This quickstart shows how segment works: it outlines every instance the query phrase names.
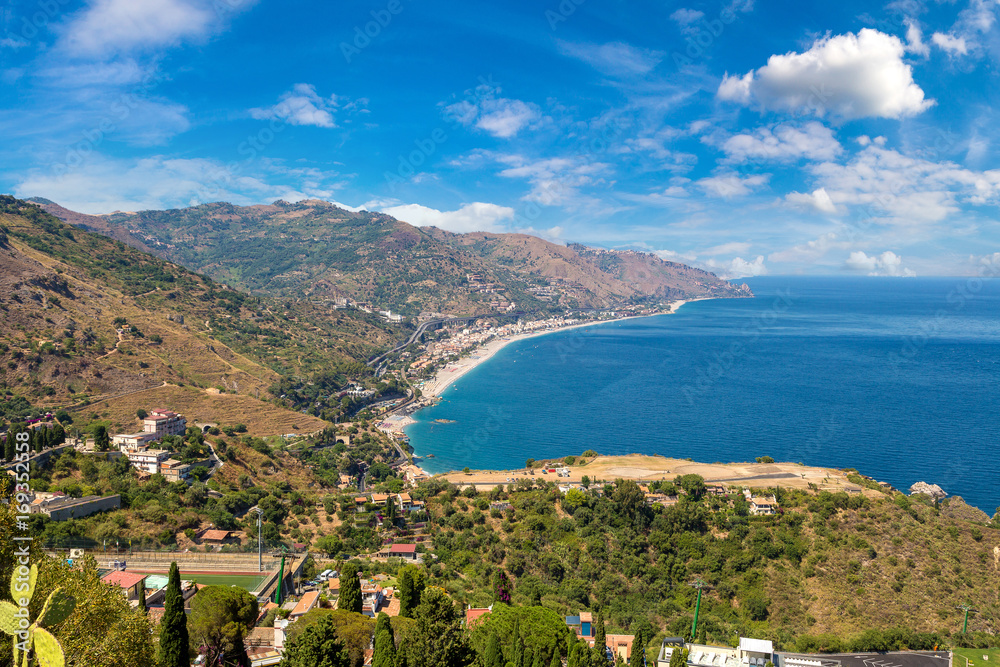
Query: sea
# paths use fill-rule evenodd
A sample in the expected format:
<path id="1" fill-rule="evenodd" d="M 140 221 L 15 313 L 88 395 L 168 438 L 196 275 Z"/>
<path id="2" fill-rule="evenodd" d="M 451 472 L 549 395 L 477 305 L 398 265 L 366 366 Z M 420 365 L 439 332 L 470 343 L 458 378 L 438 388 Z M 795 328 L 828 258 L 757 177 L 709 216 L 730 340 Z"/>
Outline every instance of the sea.
<path id="1" fill-rule="evenodd" d="M 638 453 L 714 462 L 752 461 L 760 456 L 818 466 L 856 469 L 905 492 L 918 480 L 934 484 L 992 515 L 1000 503 L 1000 279 L 952 278 L 797 277 L 748 278 L 755 299 L 713 299 L 687 303 L 672 314 L 613 321 L 515 341 L 446 388 L 439 404 L 419 411 L 406 431 L 423 468 L 431 473 L 464 469 L 512 469 L 524 466 L 527 458 L 548 459 L 592 450 L 608 455 Z"/>

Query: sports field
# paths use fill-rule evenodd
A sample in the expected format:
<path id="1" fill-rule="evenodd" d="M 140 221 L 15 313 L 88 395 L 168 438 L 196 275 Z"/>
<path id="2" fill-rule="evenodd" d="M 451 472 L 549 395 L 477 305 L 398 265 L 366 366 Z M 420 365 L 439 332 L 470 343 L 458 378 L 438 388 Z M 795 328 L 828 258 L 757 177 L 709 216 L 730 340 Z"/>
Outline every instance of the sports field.
<path id="1" fill-rule="evenodd" d="M 182 569 L 180 575 L 182 580 L 194 581 L 198 584 L 209 585 L 236 586 L 251 592 L 257 591 L 267 575 L 235 574 L 221 574 L 186 571 Z M 142 570 L 128 568 L 130 572 L 137 572 L 141 574 L 146 573 Z"/>

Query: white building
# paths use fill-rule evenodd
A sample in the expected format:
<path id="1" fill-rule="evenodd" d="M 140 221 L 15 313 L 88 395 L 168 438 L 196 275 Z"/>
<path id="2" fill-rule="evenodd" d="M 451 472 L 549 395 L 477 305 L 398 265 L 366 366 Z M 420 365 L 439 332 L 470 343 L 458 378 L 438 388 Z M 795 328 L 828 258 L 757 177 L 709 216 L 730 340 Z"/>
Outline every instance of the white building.
<path id="1" fill-rule="evenodd" d="M 154 409 L 143 421 L 144 433 L 153 435 L 154 439 L 158 440 L 169 435 L 177 435 L 184 436 L 186 429 L 186 419 L 179 414 L 168 410 L 158 409 Z"/>
<path id="2" fill-rule="evenodd" d="M 152 474 L 156 474 L 160 472 L 160 464 L 170 458 L 171 451 L 166 450 L 152 449 L 148 449 L 144 451 L 128 451 L 126 454 L 129 461 L 135 468 Z"/>

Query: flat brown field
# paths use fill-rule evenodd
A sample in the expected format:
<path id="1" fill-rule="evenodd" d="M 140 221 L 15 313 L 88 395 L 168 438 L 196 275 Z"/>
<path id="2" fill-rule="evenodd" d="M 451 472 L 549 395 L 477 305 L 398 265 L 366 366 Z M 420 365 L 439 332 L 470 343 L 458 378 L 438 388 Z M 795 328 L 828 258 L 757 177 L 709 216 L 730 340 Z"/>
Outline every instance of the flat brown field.
<path id="1" fill-rule="evenodd" d="M 246 425 L 250 435 L 263 437 L 288 433 L 309 433 L 321 430 L 331 424 L 320 419 L 268 403 L 247 395 L 225 394 L 213 394 L 194 387 L 166 385 L 99 402 L 81 409 L 80 414 L 87 417 L 96 412 L 103 418 L 111 420 L 114 431 L 134 432 L 141 429 L 141 424 L 135 415 L 138 409 L 164 408 L 182 413 L 189 423 L 201 422 L 217 423 L 221 426 L 242 423 Z"/>
<path id="2" fill-rule="evenodd" d="M 811 482 L 820 489 L 832 491 L 847 490 L 861 490 L 858 486 L 849 482 L 843 472 L 835 469 L 804 466 L 796 463 L 780 463 L 764 464 L 750 463 L 708 464 L 679 459 L 640 455 L 600 456 L 591 460 L 587 464 L 570 466 L 570 477 L 559 477 L 554 473 L 543 473 L 539 462 L 533 476 L 524 469 L 505 471 L 473 471 L 467 475 L 461 472 L 453 472 L 443 475 L 451 482 L 462 485 L 474 484 L 481 489 L 492 488 L 495 484 L 508 484 L 508 478 L 522 478 L 550 480 L 561 483 L 572 482 L 579 483 L 585 474 L 592 480 L 612 481 L 618 478 L 640 481 L 669 480 L 678 475 L 699 474 L 709 483 L 723 483 L 729 485 L 744 485 L 757 488 L 777 486 L 806 489 Z M 548 467 L 562 467 L 559 463 Z"/>

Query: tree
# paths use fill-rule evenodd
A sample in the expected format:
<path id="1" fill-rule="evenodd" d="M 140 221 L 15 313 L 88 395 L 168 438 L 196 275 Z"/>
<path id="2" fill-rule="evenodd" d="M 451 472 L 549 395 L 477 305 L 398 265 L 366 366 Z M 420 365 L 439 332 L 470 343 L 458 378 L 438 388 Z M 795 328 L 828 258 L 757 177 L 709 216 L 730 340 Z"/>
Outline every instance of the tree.
<path id="1" fill-rule="evenodd" d="M 669 667 L 686 667 L 687 661 L 688 651 L 681 646 L 678 646 L 673 648 L 669 664 Z"/>
<path id="2" fill-rule="evenodd" d="M 160 624 L 159 641 L 159 667 L 188 667 L 191 663 L 189 655 L 189 640 L 187 624 L 187 616 L 184 609 L 184 603 L 178 566 L 174 561 L 171 565 L 165 598 L 164 613 Z"/>
<path id="3" fill-rule="evenodd" d="M 360 583 L 358 576 L 358 569 L 356 565 L 349 563 L 342 568 L 340 579 L 341 588 L 338 603 L 338 609 L 349 611 L 357 613 L 361 613 L 362 607 L 362 597 Z"/>
<path id="4" fill-rule="evenodd" d="M 384 521 L 390 526 L 394 526 L 398 518 L 397 507 L 392 496 L 386 501 L 386 506 L 384 514 Z"/>
<path id="5" fill-rule="evenodd" d="M 595 628 L 595 647 L 599 646 L 603 647 L 606 643 L 606 631 L 605 627 L 603 609 L 598 611 L 596 618 L 594 622 Z"/>
<path id="6" fill-rule="evenodd" d="M 417 610 L 415 635 L 409 655 L 409 664 L 413 667 L 465 667 L 472 663 L 473 655 L 466 642 L 466 637 L 461 625 L 461 616 L 455 605 L 440 588 L 433 587 L 425 590 Z"/>
<path id="7" fill-rule="evenodd" d="M 244 590 L 233 587 L 209 585 L 200 590 L 191 602 L 190 629 L 191 638 L 195 645 L 205 646 L 208 651 L 206 664 L 214 665 L 222 659 L 224 665 L 244 665 L 248 663 L 244 642 L 244 638 L 252 627 L 258 615 L 257 599 Z"/>
<path id="8" fill-rule="evenodd" d="M 122 665 L 146 666 L 155 664 L 155 648 L 153 644 L 149 617 L 129 604 L 120 587 L 101 582 L 96 562 L 89 556 L 71 566 L 61 560 L 42 558 L 39 562 L 39 573 L 36 588 L 31 598 L 33 615 L 39 613 L 41 605 L 54 590 L 61 587 L 64 598 L 71 597 L 77 601 L 71 614 L 53 629 L 52 633 L 62 647 L 67 665 L 86 665 L 90 667 L 116 667 Z"/>
<path id="9" fill-rule="evenodd" d="M 583 475 L 581 479 L 581 485 L 585 488 L 589 488 L 591 481 L 590 477 L 587 475 Z"/>
<path id="10" fill-rule="evenodd" d="M 632 650 L 631 662 L 638 667 L 645 667 L 646 663 L 645 653 L 646 645 L 648 641 L 646 638 L 644 628 L 640 626 L 635 629 Z"/>
<path id="11" fill-rule="evenodd" d="M 148 415 L 147 411 L 141 408 L 140 408 L 136 410 L 136 415 L 139 419 L 144 420 Z"/>
<path id="12" fill-rule="evenodd" d="M 483 667 L 504 667 L 504 664 L 499 639 L 495 632 L 491 632 L 489 636 L 488 642 L 482 659 L 483 663 Z"/>
<path id="13" fill-rule="evenodd" d="M 391 634 L 391 630 L 383 630 L 380 632 L 376 632 L 372 667 L 396 667 L 396 663 L 397 659 L 394 640 Z"/>
<path id="14" fill-rule="evenodd" d="M 400 615 L 409 618 L 413 618 L 415 610 L 420 603 L 425 584 L 425 576 L 422 569 L 413 565 L 408 565 L 401 568 L 399 575 Z"/>
<path id="15" fill-rule="evenodd" d="M 338 637 L 331 615 L 327 614 L 306 626 L 303 631 L 287 643 L 281 663 L 282 667 L 350 667 L 350 659 L 344 645 Z"/>
<path id="16" fill-rule="evenodd" d="M 373 636 L 377 638 L 380 633 L 384 631 L 388 632 L 388 633 L 394 644 L 395 644 L 395 638 L 391 623 L 390 618 L 385 612 L 379 612 L 378 616 L 376 619 L 376 623 Z"/>
<path id="17" fill-rule="evenodd" d="M 94 440 L 95 446 L 94 444 L 95 451 L 102 452 L 110 450 L 110 440 L 107 429 L 103 424 L 98 424 L 93 431 Z"/>

